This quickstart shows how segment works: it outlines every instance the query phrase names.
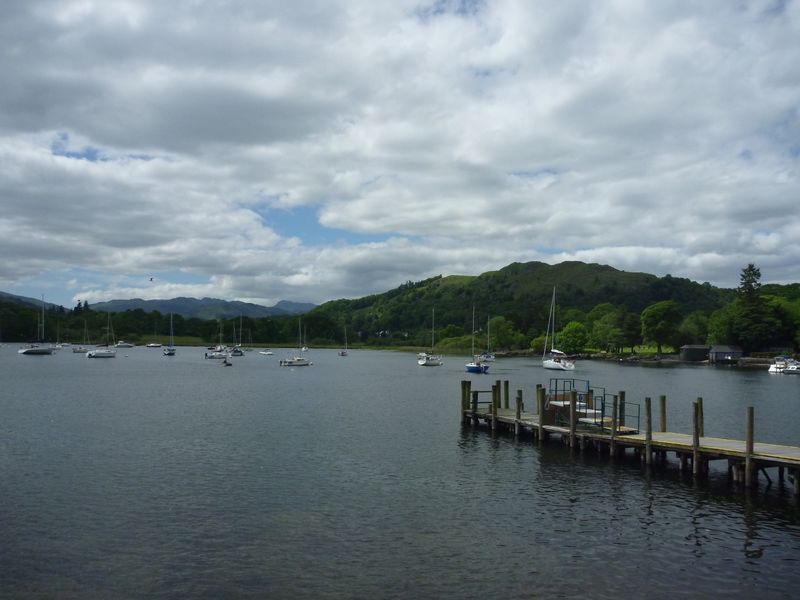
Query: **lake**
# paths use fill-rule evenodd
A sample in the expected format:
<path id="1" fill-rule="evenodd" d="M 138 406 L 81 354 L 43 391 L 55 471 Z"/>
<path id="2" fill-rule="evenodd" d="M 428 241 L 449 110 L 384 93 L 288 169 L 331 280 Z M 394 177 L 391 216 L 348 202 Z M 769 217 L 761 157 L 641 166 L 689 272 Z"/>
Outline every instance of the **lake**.
<path id="1" fill-rule="evenodd" d="M 487 389 L 495 379 L 508 379 L 532 407 L 534 387 L 554 375 L 534 359 L 497 360 L 489 375 L 466 375 L 463 357 L 446 357 L 442 368 L 418 368 L 414 354 L 355 350 L 340 358 L 334 350 L 310 350 L 311 368 L 278 367 L 288 353 L 278 349 L 272 357 L 249 352 L 228 368 L 203 357 L 204 348 L 179 348 L 175 358 L 141 347 L 118 351 L 117 359 L 89 359 L 65 349 L 50 357 L 20 356 L 8 344 L 0 350 L 0 597 L 117 598 L 447 598 L 614 597 L 630 593 L 653 597 L 795 598 L 800 580 L 800 509 L 788 486 L 763 485 L 749 494 L 732 489 L 722 468 L 699 484 L 679 474 L 673 456 L 668 469 L 647 474 L 635 463 L 567 451 L 558 443 L 543 445 L 460 426 L 460 380 L 470 378 L 476 388 Z M 755 406 L 757 441 L 800 445 L 800 377 L 697 366 L 651 368 L 583 360 L 574 374 L 612 392 L 625 389 L 628 403 L 667 394 L 668 429 L 690 433 L 692 399 L 704 397 L 706 435 L 743 438 L 746 406 Z"/>

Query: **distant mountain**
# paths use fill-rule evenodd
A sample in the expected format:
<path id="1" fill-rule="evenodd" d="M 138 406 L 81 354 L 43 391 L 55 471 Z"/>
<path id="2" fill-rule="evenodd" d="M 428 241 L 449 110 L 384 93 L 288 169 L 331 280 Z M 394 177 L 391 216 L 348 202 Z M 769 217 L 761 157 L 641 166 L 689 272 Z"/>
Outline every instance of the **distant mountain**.
<path id="1" fill-rule="evenodd" d="M 179 297 L 171 299 L 146 300 L 138 298 L 126 300 L 115 300 L 90 304 L 90 308 L 96 311 L 113 312 L 122 312 L 139 309 L 145 312 L 157 311 L 163 314 L 173 313 L 188 318 L 197 318 L 205 320 L 214 319 L 228 319 L 240 316 L 255 318 L 303 314 L 314 308 L 315 304 L 281 301 L 272 307 L 268 307 L 251 303 L 210 298 L 197 299 L 195 298 Z"/>
<path id="2" fill-rule="evenodd" d="M 38 299 L 16 295 L 0 291 L 0 301 L 3 301 L 34 307 L 41 310 L 41 299 Z M 57 309 L 59 306 L 45 301 L 46 310 Z M 64 307 L 68 309 L 72 307 Z"/>

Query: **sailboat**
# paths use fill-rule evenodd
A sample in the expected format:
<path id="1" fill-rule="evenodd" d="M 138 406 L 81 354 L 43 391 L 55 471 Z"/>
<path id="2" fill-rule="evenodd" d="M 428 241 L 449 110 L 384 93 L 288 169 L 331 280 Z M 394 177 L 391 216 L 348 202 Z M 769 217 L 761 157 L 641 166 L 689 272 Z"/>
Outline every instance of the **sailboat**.
<path id="1" fill-rule="evenodd" d="M 482 353 L 479 357 L 481 362 L 491 362 L 495 360 L 495 356 L 491 349 L 490 323 L 490 319 L 487 315 L 487 344 L 486 351 Z"/>
<path id="2" fill-rule="evenodd" d="M 300 366 L 310 366 L 312 363 L 306 357 L 302 356 L 302 346 L 301 319 L 298 319 L 298 353 L 289 358 L 280 360 L 278 365 L 287 367 Z"/>
<path id="3" fill-rule="evenodd" d="M 85 356 L 88 358 L 112 358 L 116 357 L 116 350 L 111 347 L 113 340 L 113 331 L 111 323 L 111 313 L 107 313 L 106 341 L 104 345 L 96 347 L 95 349 L 87 351 Z"/>
<path id="4" fill-rule="evenodd" d="M 347 341 L 347 330 L 345 326 L 344 331 L 344 348 L 339 351 L 338 354 L 340 356 L 347 356 L 348 354 Z"/>
<path id="5" fill-rule="evenodd" d="M 176 349 L 174 346 L 173 316 L 170 312 L 170 336 L 169 345 L 163 348 L 162 352 L 164 356 L 174 356 L 176 353 Z"/>
<path id="6" fill-rule="evenodd" d="M 37 337 L 39 338 L 38 342 L 34 342 L 18 349 L 18 354 L 29 355 L 52 355 L 55 349 L 51 346 L 45 346 L 40 344 L 44 344 L 45 330 L 45 307 L 44 296 L 42 296 L 42 303 L 41 316 L 39 321 L 37 324 Z"/>
<path id="7" fill-rule="evenodd" d="M 440 355 L 434 354 L 435 340 L 435 309 L 432 309 L 432 335 L 431 352 L 422 352 L 418 354 L 417 364 L 420 366 L 441 366 L 443 362 Z"/>
<path id="8" fill-rule="evenodd" d="M 472 318 L 472 349 L 471 353 L 473 357 L 472 361 L 466 363 L 465 367 L 467 372 L 472 373 L 487 373 L 489 369 L 489 365 L 481 362 L 481 357 L 475 355 L 474 350 L 475 314 L 475 310 L 473 305 Z"/>
<path id="9" fill-rule="evenodd" d="M 73 353 L 81 353 L 85 354 L 88 350 L 89 343 L 88 334 L 88 326 L 85 318 L 84 321 L 84 335 L 82 344 L 73 347 L 72 350 Z"/>
<path id="10" fill-rule="evenodd" d="M 573 360 L 568 359 L 565 353 L 554 348 L 555 338 L 555 298 L 556 290 L 554 285 L 545 341 L 543 352 L 542 362 L 545 369 L 571 371 L 575 369 L 575 364 Z M 548 356 L 548 340 L 550 340 L 551 345 Z"/>

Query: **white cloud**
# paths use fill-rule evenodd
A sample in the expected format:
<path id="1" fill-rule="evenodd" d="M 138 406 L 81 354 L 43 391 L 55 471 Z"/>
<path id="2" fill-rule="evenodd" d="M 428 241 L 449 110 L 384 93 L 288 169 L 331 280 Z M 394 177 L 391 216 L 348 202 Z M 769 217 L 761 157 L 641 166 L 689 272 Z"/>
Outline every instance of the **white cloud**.
<path id="1" fill-rule="evenodd" d="M 41 0 L 0 7 L 0 78 L 0 252 L 0 288 L 12 290 L 61 282 L 65 299 L 184 295 L 316 301 L 368 294 L 438 273 L 480 273 L 518 260 L 584 260 L 735 287 L 741 267 L 756 261 L 765 281 L 800 281 L 797 204 L 800 149 L 800 10 L 797 3 L 649 3 L 517 2 L 278 3 L 108 2 Z M 301 207 L 320 221 L 282 226 L 271 211 Z M 165 279 L 151 286 L 145 273 L 190 273 L 192 282 Z"/>

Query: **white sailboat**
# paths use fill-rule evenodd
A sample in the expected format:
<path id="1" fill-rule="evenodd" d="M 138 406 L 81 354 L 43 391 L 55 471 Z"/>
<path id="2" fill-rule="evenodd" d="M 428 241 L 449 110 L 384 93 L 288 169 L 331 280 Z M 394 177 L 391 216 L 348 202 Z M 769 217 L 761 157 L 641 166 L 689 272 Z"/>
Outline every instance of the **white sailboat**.
<path id="1" fill-rule="evenodd" d="M 435 343 L 435 309 L 432 309 L 432 335 L 431 352 L 422 352 L 418 354 L 417 364 L 420 366 L 441 366 L 443 363 L 441 356 L 434 353 Z"/>
<path id="2" fill-rule="evenodd" d="M 111 313 L 107 313 L 106 343 L 86 352 L 86 358 L 112 358 L 116 357 L 116 350 L 111 347 L 113 343 L 113 331 L 111 323 Z"/>
<path id="3" fill-rule="evenodd" d="M 565 353 L 554 348 L 555 338 L 555 297 L 556 291 L 554 285 L 545 341 L 543 352 L 542 361 L 543 367 L 546 369 L 566 371 L 571 371 L 575 369 L 575 364 L 573 360 L 568 359 Z M 548 341 L 550 341 L 551 346 L 548 354 Z"/>
<path id="4" fill-rule="evenodd" d="M 45 307 L 44 296 L 42 296 L 42 304 L 41 315 L 38 323 L 37 324 L 37 337 L 39 338 L 38 342 L 31 343 L 18 349 L 18 354 L 29 355 L 52 355 L 55 350 L 51 345 L 44 346 L 45 328 Z"/>
<path id="5" fill-rule="evenodd" d="M 306 357 L 302 356 L 302 346 L 301 319 L 298 319 L 298 352 L 293 356 L 289 358 L 280 360 L 278 365 L 289 367 L 310 366 L 312 363 Z"/>
<path id="6" fill-rule="evenodd" d="M 89 343 L 88 334 L 88 327 L 86 319 L 84 319 L 84 332 L 83 341 L 80 345 L 72 347 L 72 353 L 80 353 L 85 354 L 88 350 Z"/>
<path id="7" fill-rule="evenodd" d="M 482 362 L 481 357 L 474 354 L 474 344 L 475 322 L 475 310 L 473 305 L 472 318 L 472 348 L 471 352 L 473 357 L 472 361 L 466 363 L 465 368 L 468 373 L 487 373 L 489 369 L 489 365 Z"/>
<path id="8" fill-rule="evenodd" d="M 345 325 L 344 332 L 344 348 L 339 351 L 338 354 L 340 356 L 347 356 L 348 354 L 347 339 L 347 329 Z"/>
<path id="9" fill-rule="evenodd" d="M 169 345 L 163 348 L 162 351 L 164 356 L 174 356 L 176 353 L 176 349 L 174 345 L 173 316 L 172 313 L 170 313 L 170 336 Z"/>

